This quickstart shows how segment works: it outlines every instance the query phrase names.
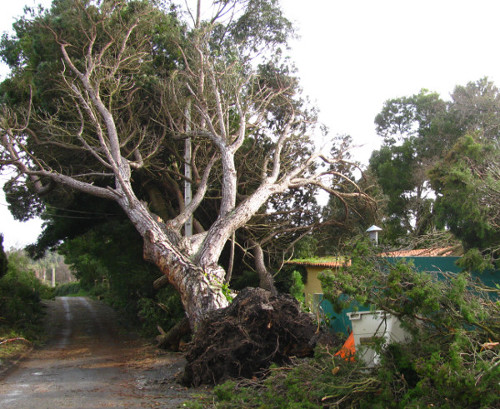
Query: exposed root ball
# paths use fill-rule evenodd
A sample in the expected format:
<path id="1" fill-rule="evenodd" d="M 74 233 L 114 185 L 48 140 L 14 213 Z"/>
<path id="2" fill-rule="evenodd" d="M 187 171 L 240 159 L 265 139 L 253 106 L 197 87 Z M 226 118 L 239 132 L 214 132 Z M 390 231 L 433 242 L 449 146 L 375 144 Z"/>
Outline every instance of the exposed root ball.
<path id="1" fill-rule="evenodd" d="M 229 307 L 213 312 L 197 331 L 187 356 L 187 362 L 183 382 L 188 385 L 215 384 L 233 377 L 251 377 L 268 368 L 272 362 L 281 364 L 289 361 L 290 356 L 303 357 L 312 355 L 316 343 L 319 337 L 315 334 L 316 328 L 310 316 L 300 311 L 298 301 L 287 295 L 272 296 L 270 292 L 260 289 L 249 288 L 242 291 Z"/>

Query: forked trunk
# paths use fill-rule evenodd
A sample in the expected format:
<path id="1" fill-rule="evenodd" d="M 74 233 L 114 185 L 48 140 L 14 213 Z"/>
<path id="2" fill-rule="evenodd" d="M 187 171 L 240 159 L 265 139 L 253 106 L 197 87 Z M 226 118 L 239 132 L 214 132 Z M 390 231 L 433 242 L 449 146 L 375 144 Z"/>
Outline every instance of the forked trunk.
<path id="1" fill-rule="evenodd" d="M 144 238 L 144 251 L 146 259 L 156 264 L 162 273 L 168 277 L 169 281 L 179 293 L 192 329 L 196 328 L 208 312 L 228 306 L 228 301 L 223 292 L 222 287 L 225 273 L 223 269 L 219 267 L 203 269 L 190 261 L 186 256 L 172 248 L 165 234 L 160 234 L 156 231 L 149 230 Z"/>
<path id="2" fill-rule="evenodd" d="M 222 290 L 225 272 L 221 267 L 216 265 L 203 268 L 193 263 L 183 251 L 181 239 L 176 233 L 165 228 L 164 224 L 154 219 L 141 202 L 134 200 L 132 206 L 127 199 L 119 202 L 144 240 L 144 256 L 146 260 L 153 262 L 168 279 L 170 283 L 180 294 L 181 300 L 192 329 L 196 328 L 208 312 L 228 306 L 228 301 Z"/>

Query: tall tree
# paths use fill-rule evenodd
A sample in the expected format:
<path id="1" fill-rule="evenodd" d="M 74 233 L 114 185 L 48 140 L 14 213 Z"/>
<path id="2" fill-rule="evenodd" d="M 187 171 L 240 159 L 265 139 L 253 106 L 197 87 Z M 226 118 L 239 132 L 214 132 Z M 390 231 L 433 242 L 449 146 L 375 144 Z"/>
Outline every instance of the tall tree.
<path id="1" fill-rule="evenodd" d="M 2 234 L 0 234 L 0 278 L 4 276 L 7 272 L 8 266 L 8 259 L 3 247 L 3 241 L 4 239 Z"/>
<path id="2" fill-rule="evenodd" d="M 436 94 L 424 90 L 415 95 L 386 101 L 382 110 L 375 120 L 378 134 L 385 139 L 381 150 L 373 152 L 370 162 L 370 169 L 376 177 L 387 199 L 385 221 L 386 233 L 392 241 L 402 237 L 415 238 L 433 230 L 436 225 L 436 215 L 434 205 L 437 182 L 430 184 L 429 172 L 456 149 L 455 145 L 464 135 L 479 135 L 482 141 L 498 141 L 500 126 L 500 96 L 498 88 L 486 78 L 455 88 L 448 103 L 444 101 Z"/>
<path id="3" fill-rule="evenodd" d="M 295 81 L 277 71 L 264 74 L 254 67 L 268 55 L 278 56 L 291 30 L 276 1 L 245 0 L 215 1 L 212 18 L 200 20 L 201 1 L 193 14 L 193 23 L 179 23 L 176 16 L 149 1 L 129 1 L 55 0 L 51 9 L 30 19 L 21 19 L 17 25 L 17 38 L 3 38 L 3 56 L 12 68 L 12 76 L 3 86 L 2 109 L 0 118 L 1 142 L 0 165 L 15 167 L 28 188 L 42 195 L 55 185 L 117 202 L 144 240 L 144 256 L 159 267 L 179 293 L 191 325 L 195 327 L 209 311 L 226 306 L 228 302 L 222 290 L 226 272 L 218 263 L 223 248 L 234 232 L 243 227 L 272 196 L 311 185 L 330 190 L 328 178 L 340 176 L 328 169 L 332 161 L 317 151 L 291 162 L 286 160 L 303 131 L 307 117 L 296 103 L 298 90 Z M 163 220 L 140 199 L 137 183 L 143 175 L 163 168 L 162 178 L 183 179 L 178 170 L 183 162 L 178 145 L 184 138 L 191 138 L 197 152 L 192 162 L 196 190 L 190 203 L 181 203 Z M 238 195 L 237 153 L 249 138 L 259 134 L 266 136 L 267 150 L 258 179 L 241 199 Z M 213 183 L 220 186 L 217 216 L 204 230 L 190 237 L 181 236 L 182 225 L 208 198 Z M 363 196 L 362 191 L 348 194 Z"/>
<path id="4" fill-rule="evenodd" d="M 431 202 L 426 172 L 442 149 L 440 146 L 444 143 L 443 132 L 446 122 L 441 119 L 446 112 L 446 103 L 440 99 L 438 94 L 423 90 L 418 94 L 408 97 L 398 98 L 386 101 L 381 112 L 375 119 L 377 133 L 385 140 L 381 149 L 372 153 L 370 160 L 370 170 L 376 178 L 387 199 L 385 206 L 386 211 L 385 230 L 384 237 L 392 241 L 405 236 L 417 236 L 425 233 L 432 227 L 431 216 Z"/>
<path id="5" fill-rule="evenodd" d="M 497 137 L 492 141 L 477 134 L 467 135 L 459 140 L 442 161 L 438 162 L 430 173 L 431 183 L 437 194 L 436 205 L 436 212 L 438 219 L 442 226 L 446 226 L 455 236 L 461 240 L 466 249 L 478 249 L 487 255 L 490 262 L 495 262 L 500 258 L 500 139 Z"/>

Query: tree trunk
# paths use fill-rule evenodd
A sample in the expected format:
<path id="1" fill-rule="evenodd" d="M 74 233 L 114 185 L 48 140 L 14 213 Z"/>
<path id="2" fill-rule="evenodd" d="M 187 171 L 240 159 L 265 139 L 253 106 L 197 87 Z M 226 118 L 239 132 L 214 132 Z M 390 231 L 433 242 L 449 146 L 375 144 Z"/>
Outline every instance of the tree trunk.
<path id="1" fill-rule="evenodd" d="M 149 229 L 144 239 L 144 246 L 145 258 L 155 263 L 160 269 L 162 273 L 168 277 L 169 281 L 180 294 L 181 300 L 189 320 L 191 328 L 195 329 L 209 311 L 225 307 L 229 304 L 222 291 L 222 285 L 225 273 L 218 265 L 206 270 L 194 264 L 184 255 L 172 247 L 164 233 Z"/>
<path id="2" fill-rule="evenodd" d="M 153 288 L 156 290 L 158 290 L 166 286 L 169 282 L 168 277 L 165 275 L 163 275 L 157 279 L 153 282 Z"/>
<path id="3" fill-rule="evenodd" d="M 255 261 L 256 270 L 258 274 L 260 282 L 259 283 L 260 288 L 270 291 L 272 295 L 277 295 L 277 291 L 274 285 L 274 281 L 271 273 L 267 270 L 264 259 L 264 253 L 259 243 L 252 239 L 249 239 L 252 246 L 252 250 L 254 255 Z"/>
<path id="4" fill-rule="evenodd" d="M 181 300 L 192 329 L 195 329 L 209 311 L 228 306 L 228 301 L 221 289 L 224 282 L 225 272 L 220 266 L 216 265 L 202 268 L 191 261 L 189 257 L 190 250 L 177 232 L 166 229 L 162 223 L 154 219 L 142 203 L 136 199 L 130 204 L 130 196 L 125 195 L 118 201 L 144 240 L 144 256 L 146 260 L 153 262 L 168 279 L 181 296 Z"/>
<path id="5" fill-rule="evenodd" d="M 167 332 L 163 331 L 160 326 L 158 329 L 161 335 L 156 337 L 157 345 L 158 347 L 174 351 L 178 351 L 180 347 L 180 343 L 183 337 L 191 333 L 191 330 L 188 318 L 185 318 L 180 321 L 173 327 Z"/>

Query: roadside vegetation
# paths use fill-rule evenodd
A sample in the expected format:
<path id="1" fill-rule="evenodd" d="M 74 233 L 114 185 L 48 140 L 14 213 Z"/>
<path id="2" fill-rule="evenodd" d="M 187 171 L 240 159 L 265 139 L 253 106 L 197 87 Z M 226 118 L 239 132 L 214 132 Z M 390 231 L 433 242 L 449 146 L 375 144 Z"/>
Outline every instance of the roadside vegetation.
<path id="1" fill-rule="evenodd" d="M 79 282 L 72 282 L 59 285 L 54 289 L 54 297 L 73 296 L 86 296 L 90 295 L 88 291 L 84 290 L 81 286 Z"/>
<path id="2" fill-rule="evenodd" d="M 51 288 L 41 283 L 35 276 L 29 265 L 30 259 L 22 251 L 16 251 L 5 254 L 2 243 L 4 238 L 0 234 L 0 262 L 1 266 L 0 277 L 0 371 L 12 360 L 18 357 L 34 345 L 43 341 L 44 335 L 42 320 L 44 311 L 41 300 L 53 297 L 53 293 Z"/>

